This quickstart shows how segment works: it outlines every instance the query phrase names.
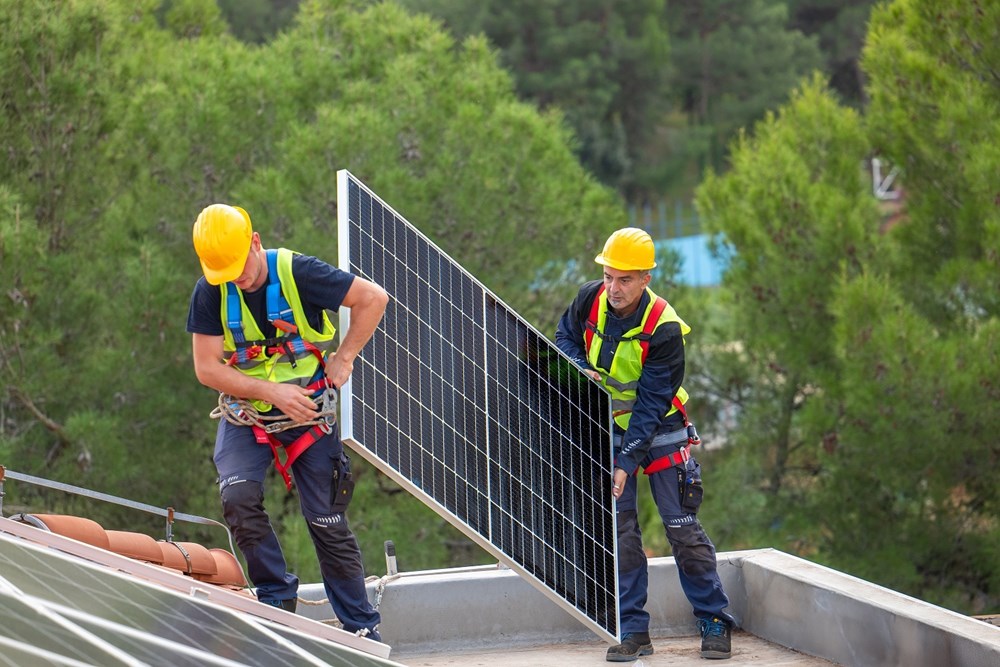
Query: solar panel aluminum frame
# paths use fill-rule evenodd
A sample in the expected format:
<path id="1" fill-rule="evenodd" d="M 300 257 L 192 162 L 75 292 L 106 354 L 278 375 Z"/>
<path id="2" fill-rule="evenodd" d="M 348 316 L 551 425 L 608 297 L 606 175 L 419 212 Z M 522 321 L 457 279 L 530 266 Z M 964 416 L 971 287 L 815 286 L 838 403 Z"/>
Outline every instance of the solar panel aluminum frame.
<path id="1" fill-rule="evenodd" d="M 355 395 L 354 379 L 365 366 L 375 367 L 373 347 L 380 337 L 386 336 L 384 318 L 370 343 L 359 354 L 353 375 L 340 389 L 340 422 L 341 438 L 350 448 L 454 526 L 475 543 L 521 576 L 538 590 L 604 640 L 616 644 L 620 633 L 620 612 L 618 596 L 616 518 L 611 490 L 610 475 L 613 460 L 612 437 L 613 421 L 609 397 L 603 389 L 594 385 L 588 387 L 600 400 L 600 434 L 605 446 L 597 461 L 600 477 L 590 498 L 594 511 L 604 513 L 605 539 L 597 546 L 608 552 L 602 560 L 598 549 L 586 550 L 575 544 L 572 553 L 584 559 L 581 570 L 596 579 L 599 572 L 604 572 L 606 586 L 589 595 L 597 598 L 603 590 L 607 599 L 607 612 L 600 618 L 579 607 L 570 596 L 561 593 L 534 574 L 513 555 L 491 541 L 492 527 L 482 532 L 446 506 L 437 498 L 362 442 L 363 433 L 355 427 Z M 378 277 L 371 275 L 351 257 L 351 227 L 361 222 L 352 219 L 349 203 L 351 182 L 419 237 L 420 241 L 436 251 L 482 290 L 482 313 L 505 310 L 533 340 L 544 341 L 548 353 L 561 359 L 565 367 L 575 368 L 570 360 L 549 341 L 515 313 L 418 230 L 345 169 L 338 172 L 338 260 L 340 268 L 380 284 Z M 512 521 L 518 525 L 531 524 L 530 518 L 521 524 L 522 517 L 514 515 L 520 510 L 530 514 L 536 511 L 538 496 L 511 509 Z M 341 308 L 339 312 L 339 328 L 343 333 L 350 328 L 350 308 Z M 492 500 L 498 491 L 488 488 L 482 494 Z M 488 473 L 483 480 L 489 486 L 491 479 Z M 385 286 L 390 293 L 390 298 L 399 299 Z M 412 436 L 419 441 L 421 433 Z M 563 411 L 574 406 L 563 406 Z"/>

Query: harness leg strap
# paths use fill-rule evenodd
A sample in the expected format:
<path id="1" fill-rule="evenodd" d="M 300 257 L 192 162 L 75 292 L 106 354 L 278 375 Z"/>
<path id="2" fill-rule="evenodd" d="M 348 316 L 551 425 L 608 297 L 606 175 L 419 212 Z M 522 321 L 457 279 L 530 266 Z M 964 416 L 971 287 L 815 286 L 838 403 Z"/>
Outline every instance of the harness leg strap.
<path id="1" fill-rule="evenodd" d="M 312 427 L 287 446 L 283 446 L 274 434 L 269 433 L 261 427 L 256 425 L 252 427 L 257 442 L 262 445 L 266 444 L 271 448 L 276 468 L 282 477 L 288 491 L 291 491 L 293 485 L 290 473 L 291 468 L 296 459 L 307 449 L 318 440 L 329 433 L 324 424 L 319 424 Z M 285 453 L 285 459 L 283 462 L 280 453 L 283 449 Z"/>

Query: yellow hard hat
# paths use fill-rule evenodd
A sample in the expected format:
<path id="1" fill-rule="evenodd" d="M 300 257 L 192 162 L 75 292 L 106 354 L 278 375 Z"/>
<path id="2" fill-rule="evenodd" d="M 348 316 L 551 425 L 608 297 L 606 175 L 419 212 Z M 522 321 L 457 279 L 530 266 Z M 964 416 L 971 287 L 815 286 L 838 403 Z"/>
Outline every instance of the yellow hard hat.
<path id="1" fill-rule="evenodd" d="M 603 252 L 595 257 L 596 262 L 614 269 L 625 271 L 650 270 L 656 266 L 654 244 L 649 234 L 641 229 L 630 227 L 617 230 L 609 237 L 604 246 Z"/>
<path id="2" fill-rule="evenodd" d="M 205 277 L 210 284 L 216 285 L 235 280 L 241 275 L 249 254 L 253 233 L 250 217 L 246 211 L 240 207 L 221 204 L 212 204 L 203 209 L 196 220 L 193 230 L 193 240 Z"/>

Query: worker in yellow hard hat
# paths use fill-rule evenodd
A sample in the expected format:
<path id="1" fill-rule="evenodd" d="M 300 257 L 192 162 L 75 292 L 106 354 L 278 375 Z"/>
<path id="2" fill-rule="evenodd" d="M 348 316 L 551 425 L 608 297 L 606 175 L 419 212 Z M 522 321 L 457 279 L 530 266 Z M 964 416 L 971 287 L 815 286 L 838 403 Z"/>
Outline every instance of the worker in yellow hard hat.
<path id="1" fill-rule="evenodd" d="M 731 654 L 731 630 L 736 620 L 724 610 L 730 605 L 717 573 L 715 548 L 696 517 L 702 494 L 700 466 L 691 455 L 691 447 L 701 442 L 687 416 L 688 394 L 681 385 L 685 370 L 684 337 L 692 330 L 673 308 L 650 289 L 651 271 L 656 265 L 654 243 L 646 231 L 630 227 L 613 232 L 594 261 L 603 266 L 603 279 L 585 283 L 557 325 L 556 345 L 586 373 L 610 392 L 614 425 L 614 465 L 611 495 L 616 499 L 621 643 L 608 649 L 607 661 L 626 662 L 653 653 L 646 602 L 648 585 L 647 564 L 637 512 L 637 472 L 640 466 L 649 477 L 650 488 L 671 545 L 683 590 L 691 604 L 702 636 L 701 653 L 704 658 L 729 658 Z"/>
<path id="2" fill-rule="evenodd" d="M 282 249 L 265 249 L 247 211 L 237 206 L 214 203 L 200 212 L 193 226 L 193 243 L 203 270 L 191 297 L 187 329 L 191 333 L 195 373 L 201 383 L 221 393 L 214 459 L 219 477 L 223 514 L 245 558 L 259 601 L 294 612 L 299 581 L 289 570 L 263 504 L 265 476 L 272 461 L 291 490 L 293 477 L 300 496 L 300 506 L 317 553 L 327 597 L 345 630 L 377 640 L 380 615 L 368 601 L 361 553 L 345 514 L 353 489 L 350 467 L 335 421 L 335 391 L 349 379 L 356 356 L 375 332 L 389 300 L 383 288 L 313 257 Z M 351 325 L 334 351 L 334 328 L 326 312 L 350 307 Z"/>

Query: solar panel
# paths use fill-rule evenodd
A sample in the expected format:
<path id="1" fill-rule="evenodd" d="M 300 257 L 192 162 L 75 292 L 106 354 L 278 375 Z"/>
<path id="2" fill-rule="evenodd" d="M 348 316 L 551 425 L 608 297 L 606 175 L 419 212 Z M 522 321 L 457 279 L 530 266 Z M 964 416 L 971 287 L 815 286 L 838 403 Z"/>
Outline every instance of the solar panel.
<path id="1" fill-rule="evenodd" d="M 397 663 L 266 621 L 234 612 L 195 594 L 185 595 L 51 549 L 40 547 L 0 531 L 0 645 L 10 645 L 24 652 L 29 646 L 42 647 L 51 654 L 48 658 L 14 664 L 111 664 L 176 666 L 182 664 L 215 665 L 334 665 L 344 667 L 399 665 Z M 156 567 L 135 561 L 136 568 Z"/>
<path id="2" fill-rule="evenodd" d="M 608 395 L 599 385 L 584 379 L 554 345 L 346 170 L 338 173 L 339 266 L 383 286 L 392 297 L 379 329 L 357 358 L 352 378 L 341 390 L 341 435 L 357 452 L 602 637 L 614 642 L 618 635 L 615 518 L 609 482 L 611 466 L 611 413 Z M 349 327 L 349 309 L 340 310 L 340 329 Z"/>

